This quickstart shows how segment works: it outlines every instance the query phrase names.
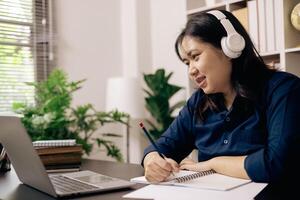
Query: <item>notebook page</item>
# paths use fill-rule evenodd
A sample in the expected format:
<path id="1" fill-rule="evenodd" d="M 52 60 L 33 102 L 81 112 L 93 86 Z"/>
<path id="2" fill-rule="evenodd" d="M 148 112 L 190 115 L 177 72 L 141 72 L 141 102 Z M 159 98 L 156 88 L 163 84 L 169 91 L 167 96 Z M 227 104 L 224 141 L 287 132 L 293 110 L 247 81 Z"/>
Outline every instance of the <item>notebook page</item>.
<path id="1" fill-rule="evenodd" d="M 166 181 L 158 183 L 158 185 L 174 185 L 187 187 L 194 188 L 205 189 L 216 190 L 220 190 L 224 191 L 226 190 L 230 190 L 237 187 L 251 182 L 251 180 L 236 178 L 231 177 L 219 174 L 216 173 L 207 175 L 180 183 L 175 180 L 175 178 L 186 176 L 186 175 L 197 174 L 198 172 L 187 171 L 185 170 L 181 170 L 177 173 L 175 173 L 175 176 L 170 176 Z M 140 177 L 136 177 L 131 179 L 130 181 L 138 183 L 150 184 L 149 183 L 145 178 L 144 175 Z"/>
<path id="2" fill-rule="evenodd" d="M 175 182 L 176 182 L 175 179 L 176 178 L 184 176 L 199 173 L 197 172 L 190 171 L 184 170 L 180 170 L 179 172 L 175 173 L 166 179 L 167 180 L 158 184 L 171 184 Z M 139 177 L 135 177 L 130 180 L 132 182 L 148 184 L 150 183 L 146 180 L 145 176 L 141 176 Z"/>

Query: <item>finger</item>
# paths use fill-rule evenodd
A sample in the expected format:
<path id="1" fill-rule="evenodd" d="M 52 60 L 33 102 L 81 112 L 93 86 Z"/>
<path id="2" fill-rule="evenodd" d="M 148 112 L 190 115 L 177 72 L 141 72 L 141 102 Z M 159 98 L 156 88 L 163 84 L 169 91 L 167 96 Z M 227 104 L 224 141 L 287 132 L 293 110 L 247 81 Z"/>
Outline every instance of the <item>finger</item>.
<path id="1" fill-rule="evenodd" d="M 172 169 L 171 164 L 169 163 L 164 159 L 159 156 L 154 159 L 152 160 L 154 161 L 149 161 L 145 167 L 146 168 L 157 170 L 160 168 L 165 170 L 167 171 L 171 171 Z"/>
<path id="2" fill-rule="evenodd" d="M 159 176 L 160 175 L 155 174 L 157 175 L 153 174 L 155 175 L 148 174 L 150 175 L 145 176 L 148 182 L 150 183 L 154 183 L 155 184 L 160 182 L 164 180 L 164 178 Z"/>
<path id="3" fill-rule="evenodd" d="M 201 171 L 196 164 L 184 164 L 180 166 L 180 169 L 183 169 L 193 171 Z"/>
<path id="4" fill-rule="evenodd" d="M 170 176 L 171 171 L 166 170 L 160 167 L 161 166 L 157 163 L 152 163 L 146 168 L 145 173 L 145 174 L 150 175 L 153 177 L 155 177 L 155 180 L 157 180 L 161 181 L 165 179 Z"/>
<path id="5" fill-rule="evenodd" d="M 163 177 L 160 177 L 154 174 L 155 175 L 147 174 L 147 177 L 145 174 L 145 177 L 149 183 L 157 183 L 161 182 L 162 178 Z"/>
<path id="6" fill-rule="evenodd" d="M 171 164 L 172 170 L 173 171 L 178 172 L 179 170 L 179 166 L 177 162 L 172 159 L 168 158 L 166 158 L 167 162 Z"/>
<path id="7" fill-rule="evenodd" d="M 161 166 L 159 164 L 155 163 L 155 166 L 153 168 L 153 173 L 157 174 L 165 178 L 167 178 L 170 174 L 172 170 L 166 170 L 165 168 L 161 168 Z"/>
<path id="8" fill-rule="evenodd" d="M 171 173 L 162 169 L 158 166 L 154 167 L 156 168 L 147 169 L 145 172 L 145 174 L 146 178 L 149 182 L 154 183 L 160 182 L 164 180 L 168 177 L 169 177 L 170 174 Z"/>
<path id="9" fill-rule="evenodd" d="M 182 170 L 189 170 L 187 168 L 188 164 L 180 164 L 180 167 L 178 167 Z"/>
<path id="10" fill-rule="evenodd" d="M 171 172 L 172 171 L 172 167 L 171 163 L 170 163 L 166 160 L 164 159 L 162 159 L 157 162 L 155 163 L 157 164 L 162 168 L 166 170 L 167 171 Z"/>

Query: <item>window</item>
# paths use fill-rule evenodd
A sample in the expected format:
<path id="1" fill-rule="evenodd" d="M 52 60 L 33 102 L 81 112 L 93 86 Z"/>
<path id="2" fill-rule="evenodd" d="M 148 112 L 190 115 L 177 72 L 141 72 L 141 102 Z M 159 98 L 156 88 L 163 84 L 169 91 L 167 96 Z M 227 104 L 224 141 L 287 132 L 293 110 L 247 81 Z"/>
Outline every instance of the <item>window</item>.
<path id="1" fill-rule="evenodd" d="M 26 84 L 26 82 L 32 82 L 42 80 L 46 78 L 50 69 L 49 52 L 49 19 L 48 15 L 49 11 L 48 0 L 0 0 L 0 112 L 11 112 L 13 102 L 24 102 L 34 104 L 34 88 Z"/>

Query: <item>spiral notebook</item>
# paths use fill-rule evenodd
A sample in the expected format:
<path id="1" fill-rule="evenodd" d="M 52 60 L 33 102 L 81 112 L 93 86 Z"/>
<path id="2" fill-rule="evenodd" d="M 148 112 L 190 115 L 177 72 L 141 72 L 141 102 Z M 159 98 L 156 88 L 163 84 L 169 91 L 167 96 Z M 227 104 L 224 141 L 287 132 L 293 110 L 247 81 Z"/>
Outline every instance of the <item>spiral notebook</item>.
<path id="1" fill-rule="evenodd" d="M 203 189 L 220 190 L 224 191 L 226 190 L 230 190 L 232 189 L 251 182 L 251 180 L 236 178 L 223 175 L 219 174 L 212 170 L 205 171 L 199 172 L 188 171 L 184 170 L 180 170 L 179 172 L 174 175 L 170 176 L 166 181 L 158 183 L 158 184 L 163 185 L 173 185 L 187 187 Z M 150 184 L 145 178 L 144 176 L 139 176 L 141 177 L 136 177 L 131 179 L 130 181 L 137 183 L 143 183 Z"/>

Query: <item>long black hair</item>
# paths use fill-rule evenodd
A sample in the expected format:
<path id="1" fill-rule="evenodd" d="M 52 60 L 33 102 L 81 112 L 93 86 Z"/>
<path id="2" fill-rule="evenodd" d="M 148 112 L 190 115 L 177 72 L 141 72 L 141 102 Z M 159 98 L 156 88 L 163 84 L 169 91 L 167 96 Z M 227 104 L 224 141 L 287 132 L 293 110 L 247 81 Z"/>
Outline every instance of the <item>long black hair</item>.
<path id="1" fill-rule="evenodd" d="M 256 101 L 261 92 L 265 82 L 272 73 L 273 70 L 270 70 L 266 65 L 258 53 L 246 31 L 239 21 L 229 12 L 222 10 L 220 10 L 227 18 L 231 23 L 235 29 L 245 40 L 245 47 L 239 57 L 234 59 L 231 59 L 232 65 L 231 81 L 234 88 L 238 95 L 248 99 L 251 101 Z M 175 43 L 175 49 L 178 56 L 182 61 L 179 51 L 182 41 L 185 36 L 190 36 L 200 40 L 200 41 L 209 43 L 215 47 L 221 49 L 221 39 L 227 35 L 226 31 L 218 19 L 212 15 L 207 13 L 200 13 L 191 16 L 187 22 L 185 27 L 179 35 Z M 200 119 L 204 121 L 204 117 L 203 113 L 209 108 L 214 110 L 218 110 L 218 105 L 224 103 L 224 96 L 221 94 L 204 94 L 203 100 L 199 104 L 197 109 Z"/>

